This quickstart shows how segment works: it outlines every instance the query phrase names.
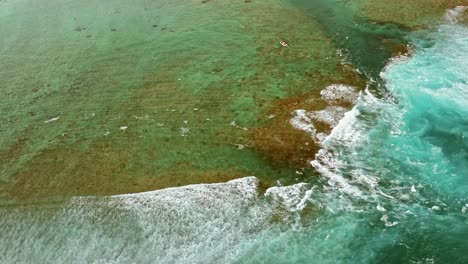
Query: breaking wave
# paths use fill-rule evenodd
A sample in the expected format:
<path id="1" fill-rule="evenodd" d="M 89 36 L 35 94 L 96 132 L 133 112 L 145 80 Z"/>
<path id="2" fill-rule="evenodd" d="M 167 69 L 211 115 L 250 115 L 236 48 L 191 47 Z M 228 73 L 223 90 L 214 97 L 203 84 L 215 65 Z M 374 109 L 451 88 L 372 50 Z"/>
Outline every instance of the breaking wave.
<path id="1" fill-rule="evenodd" d="M 217 184 L 201 184 L 142 193 L 104 197 L 77 197 L 64 204 L 38 207 L 0 208 L 0 262 L 5 263 L 161 263 L 435 263 L 464 263 L 467 245 L 468 133 L 468 28 L 450 22 L 430 33 L 435 45 L 418 47 L 413 56 L 392 61 L 382 74 L 387 89 L 377 92 L 367 89 L 357 96 L 348 86 L 329 86 L 321 95 L 328 100 L 356 100 L 356 107 L 346 113 L 340 109 L 330 109 L 344 116 L 339 121 L 329 117 L 329 112 L 307 112 L 299 109 L 290 124 L 314 134 L 313 119 L 330 122 L 334 127 L 330 135 L 314 135 L 322 147 L 312 165 L 322 176 L 323 182 L 314 186 L 304 183 L 269 188 L 263 195 L 258 190 L 258 181 L 254 176 Z M 455 14 L 448 13 L 448 21 L 459 16 Z M 373 94 L 386 94 L 378 97 Z"/>

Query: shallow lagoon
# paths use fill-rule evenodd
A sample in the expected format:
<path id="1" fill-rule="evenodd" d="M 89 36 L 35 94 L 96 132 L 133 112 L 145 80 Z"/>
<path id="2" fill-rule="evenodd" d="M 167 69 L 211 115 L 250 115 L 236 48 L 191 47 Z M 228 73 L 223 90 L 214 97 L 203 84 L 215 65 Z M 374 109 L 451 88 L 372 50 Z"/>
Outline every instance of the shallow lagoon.
<path id="1" fill-rule="evenodd" d="M 254 3 L 219 1 L 204 4 L 197 1 L 181 1 L 177 2 L 141 1 L 137 3 L 84 1 L 78 2 L 49 1 L 39 4 L 26 1 L 2 2 L 2 36 L 2 66 L 1 79 L 4 92 L 2 99 L 2 122 L 6 124 L 2 130 L 2 178 L 8 190 L 16 180 L 10 195 L 20 198 L 97 194 L 126 193 L 194 183 L 220 181 L 253 174 L 263 178 L 289 178 L 296 166 L 266 160 L 251 140 L 252 130 L 269 121 L 271 104 L 275 100 L 319 91 L 325 83 L 342 80 L 347 76 L 334 76 L 340 66 L 335 47 L 317 28 L 316 24 L 286 2 L 268 3 L 259 1 Z M 295 49 L 281 49 L 278 42 L 287 38 Z M 54 122 L 45 122 L 54 118 L 60 118 Z"/>

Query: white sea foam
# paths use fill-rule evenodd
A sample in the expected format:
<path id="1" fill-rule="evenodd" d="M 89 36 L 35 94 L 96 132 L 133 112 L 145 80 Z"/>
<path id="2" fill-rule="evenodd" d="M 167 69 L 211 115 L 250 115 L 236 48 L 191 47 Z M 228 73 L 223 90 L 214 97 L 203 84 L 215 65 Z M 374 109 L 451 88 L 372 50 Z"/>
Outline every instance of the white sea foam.
<path id="1" fill-rule="evenodd" d="M 444 17 L 445 17 L 445 20 L 450 23 L 457 23 L 459 19 L 468 8 L 468 6 L 458 6 L 454 8 L 447 10 Z"/>
<path id="2" fill-rule="evenodd" d="M 328 86 L 320 92 L 322 99 L 329 101 L 330 100 L 342 100 L 350 102 L 354 102 L 358 97 L 358 94 L 355 87 L 347 85 L 339 84 L 333 84 Z"/>
<path id="3" fill-rule="evenodd" d="M 327 124 L 331 126 L 329 127 L 335 128 L 338 123 L 344 116 L 344 115 L 348 110 L 345 108 L 338 106 L 330 106 L 323 110 L 310 112 L 309 117 L 310 115 L 311 119 L 319 121 Z"/>
<path id="4" fill-rule="evenodd" d="M 353 196 L 358 197 L 362 196 L 362 192 L 356 187 L 351 184 L 349 180 L 344 177 L 339 171 L 341 161 L 330 155 L 323 150 L 320 150 L 318 154 L 317 153 L 318 158 L 311 162 L 311 164 L 320 174 L 328 179 L 328 184 L 333 187 L 337 188 L 343 192 L 349 195 Z"/>
<path id="5" fill-rule="evenodd" d="M 357 99 L 359 94 L 354 87 L 341 84 L 334 84 L 328 86 L 321 91 L 321 98 L 328 101 L 331 105 L 322 110 L 312 111 L 308 111 L 301 109 L 295 110 L 293 113 L 293 118 L 290 119 L 290 124 L 295 128 L 303 131 L 309 134 L 313 138 L 315 142 L 320 144 L 327 136 L 324 132 L 318 132 L 314 124 L 318 122 L 328 124 L 331 128 L 335 128 L 348 110 L 343 107 L 335 105 L 336 101 L 342 101 L 353 102 Z"/>
<path id="6" fill-rule="evenodd" d="M 0 261 L 8 263 L 25 262 L 48 263 L 52 260 L 59 263 L 129 263 L 135 260 L 145 263 L 232 263 L 256 247 L 257 241 L 270 241 L 278 238 L 281 233 L 280 225 L 272 223 L 272 216 L 281 221 L 281 227 L 289 225 L 294 228 L 289 231 L 297 230 L 300 213 L 309 203 L 312 191 L 303 183 L 290 186 L 274 187 L 266 191 L 265 198 L 258 193 L 258 179 L 254 177 L 247 177 L 223 183 L 209 184 L 199 184 L 134 194 L 117 195 L 109 197 L 75 197 L 61 209 L 54 213 L 53 217 L 45 216 L 43 221 L 41 214 L 34 216 L 20 210 L 12 211 L 0 219 L 0 245 L 7 245 L 11 250 L 1 252 Z"/>
<path id="7" fill-rule="evenodd" d="M 276 202 L 274 203 L 282 206 L 291 212 L 298 212 L 303 210 L 306 206 L 308 201 L 310 201 L 310 197 L 312 193 L 312 189 L 307 184 L 303 183 L 288 186 L 271 187 L 266 191 L 265 196 L 269 197 Z"/>
<path id="8" fill-rule="evenodd" d="M 305 110 L 301 109 L 294 111 L 294 115 L 292 119 L 290 119 L 290 124 L 295 128 L 299 130 L 305 131 L 313 137 L 315 137 L 316 133 L 316 129 L 313 124 L 312 120 L 309 113 Z"/>
<path id="9" fill-rule="evenodd" d="M 345 108 L 338 106 L 330 106 L 325 109 L 317 111 L 308 111 L 301 109 L 293 111 L 293 118 L 290 119 L 290 124 L 295 128 L 303 131 L 309 134 L 313 138 L 315 142 L 320 143 L 325 139 L 326 135 L 322 132 L 318 133 L 314 125 L 315 122 L 320 122 L 328 124 L 332 128 L 334 128 L 342 118 L 347 111 Z"/>
<path id="10" fill-rule="evenodd" d="M 357 119 L 359 112 L 356 107 L 346 113 L 344 118 L 342 118 L 338 124 L 328 137 L 326 137 L 323 143 L 323 148 L 317 153 L 315 161 L 310 162 L 312 166 L 325 177 L 328 178 L 328 184 L 337 188 L 344 192 L 353 196 L 361 196 L 362 192 L 356 187 L 352 185 L 349 179 L 345 178 L 341 172 L 341 170 L 347 167 L 347 163 L 334 153 L 333 149 L 335 144 L 342 146 L 346 146 L 347 144 L 351 147 L 357 144 L 365 138 L 365 134 L 358 130 L 353 130 L 354 125 L 358 122 Z"/>
<path id="11" fill-rule="evenodd" d="M 367 140 L 367 131 L 369 128 L 368 124 L 366 124 L 365 120 L 360 119 L 361 114 L 360 109 L 363 108 L 369 111 L 374 111 L 378 112 L 382 106 L 378 99 L 373 96 L 367 89 L 361 95 L 356 106 L 351 110 L 345 113 L 343 118 L 339 121 L 337 125 L 332 131 L 326 140 L 330 146 L 330 144 L 344 146 L 350 148 L 354 147 L 361 144 Z"/>
<path id="12" fill-rule="evenodd" d="M 358 164 L 350 164 L 343 159 L 343 155 L 353 157 L 356 148 L 365 144 L 368 142 L 368 132 L 373 122 L 363 117 L 361 113 L 362 109 L 368 112 L 372 112 L 379 113 L 384 105 L 366 89 L 357 100 L 356 106 L 351 110 L 345 113 L 343 117 L 334 128 L 330 134 L 322 143 L 322 149 L 317 153 L 316 159 L 310 163 L 323 176 L 328 179 L 328 184 L 351 196 L 364 198 L 364 194 L 358 186 L 362 185 L 371 190 L 378 186 L 379 179 L 373 175 L 368 175 L 360 168 Z"/>
<path id="13" fill-rule="evenodd" d="M 468 66 L 468 54 L 461 48 L 466 46 L 467 28 L 459 25 L 442 25 L 437 33 L 439 41 L 430 47 L 425 47 L 418 51 L 411 57 L 398 57 L 391 60 L 380 76 L 386 81 L 387 95 L 377 99 L 367 89 L 360 94 L 353 109 L 345 114 L 332 131 L 322 142 L 322 147 L 311 164 L 327 181 L 328 185 L 353 200 L 357 197 L 373 204 L 373 208 L 386 213 L 381 219 L 387 227 L 397 225 L 398 221 L 390 221 L 391 218 L 400 219 L 395 211 L 405 208 L 410 203 L 419 203 L 424 194 L 420 191 L 423 187 L 417 184 L 428 175 L 447 175 L 456 176 L 456 172 L 452 172 L 442 152 L 442 147 L 435 145 L 424 137 L 424 133 L 429 133 L 435 130 L 462 138 L 468 135 L 457 126 L 445 129 L 443 114 L 450 113 L 450 118 L 464 122 L 462 117 L 467 115 L 468 96 L 465 70 Z M 424 179 L 440 186 L 427 188 L 445 190 L 444 186 L 435 179 Z M 454 16 L 466 10 L 465 6 L 448 12 Z M 430 211 L 446 210 L 444 206 L 434 205 Z M 427 166 L 437 159 L 439 166 Z M 437 119 L 441 126 L 431 123 Z M 403 160 L 409 155 L 413 159 Z M 464 206 L 462 212 L 468 211 Z M 412 175 L 416 178 L 407 179 Z M 389 185 L 388 179 L 393 179 Z"/>
<path id="14" fill-rule="evenodd" d="M 389 221 L 389 216 L 386 214 L 382 216 L 380 220 L 383 222 L 384 222 L 384 223 L 386 227 L 390 227 L 394 226 L 398 224 L 398 222 L 394 221 L 395 222 Z"/>
<path id="15" fill-rule="evenodd" d="M 155 205 L 159 203 L 172 204 L 182 202 L 182 204 L 176 204 L 176 207 L 182 206 L 187 203 L 183 200 L 179 200 L 179 198 L 186 198 L 190 197 L 193 202 L 194 199 L 199 201 L 201 206 L 208 202 L 214 202 L 210 199 L 206 199 L 207 196 L 214 195 L 213 197 L 219 197 L 219 193 L 223 193 L 223 196 L 240 196 L 244 198 L 240 200 L 249 201 L 257 198 L 257 191 L 258 179 L 252 176 L 233 180 L 224 183 L 204 184 L 198 184 L 176 187 L 153 191 L 140 193 L 128 194 L 111 196 L 109 200 L 106 200 L 106 203 L 111 203 L 117 205 L 128 205 L 130 209 L 138 209 L 134 206 L 146 206 L 147 201 L 152 201 L 156 202 Z"/>
<path id="16" fill-rule="evenodd" d="M 384 208 L 384 207 L 379 204 L 376 206 L 376 209 L 382 212 L 388 211 Z"/>

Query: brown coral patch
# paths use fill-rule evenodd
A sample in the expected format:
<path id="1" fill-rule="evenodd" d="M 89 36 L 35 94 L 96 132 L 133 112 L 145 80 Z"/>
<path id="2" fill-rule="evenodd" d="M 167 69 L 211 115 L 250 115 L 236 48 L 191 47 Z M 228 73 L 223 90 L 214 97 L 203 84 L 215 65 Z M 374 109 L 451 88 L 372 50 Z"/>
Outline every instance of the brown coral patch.
<path id="1" fill-rule="evenodd" d="M 396 39 L 386 38 L 381 38 L 380 40 L 381 42 L 387 50 L 389 50 L 392 55 L 392 57 L 409 54 L 411 51 L 410 47 L 407 45 L 395 40 Z"/>
<path id="2" fill-rule="evenodd" d="M 281 127 L 275 127 L 274 134 L 272 127 L 269 126 L 257 129 L 252 133 L 251 137 L 255 144 L 256 149 L 264 154 L 273 161 L 280 164 L 285 164 L 296 166 L 305 167 L 311 159 L 313 159 L 315 152 L 318 150 L 316 145 L 310 137 L 304 132 L 292 129 L 287 126 Z"/>
<path id="3" fill-rule="evenodd" d="M 275 117 L 270 119 L 265 125 L 250 132 L 250 137 L 254 144 L 253 145 L 255 149 L 263 154 L 275 163 L 302 167 L 307 166 L 308 162 L 313 158 L 315 153 L 319 148 L 308 134 L 293 128 L 289 122 L 292 116 L 291 114 L 293 110 L 303 107 L 309 99 L 309 95 L 291 98 L 281 99 L 274 102 L 270 114 Z M 321 106 L 316 105 L 318 109 Z M 322 105 L 324 102 L 319 101 Z"/>
<path id="4" fill-rule="evenodd" d="M 295 128 L 290 124 L 290 120 L 293 116 L 293 111 L 299 109 L 303 109 L 307 111 L 318 111 L 323 110 L 330 106 L 339 106 L 348 109 L 352 108 L 353 102 L 343 100 L 329 101 L 323 100 L 320 95 L 320 90 L 314 89 L 312 93 L 290 98 L 280 99 L 273 101 L 267 115 L 273 117 L 264 122 L 264 125 L 250 131 L 249 135 L 255 149 L 263 154 L 277 164 L 288 164 L 288 165 L 302 168 L 307 167 L 311 160 L 315 159 L 315 154 L 320 148 L 319 144 L 308 133 L 299 130 Z M 345 83 L 360 89 L 365 88 L 365 80 L 360 76 L 348 65 L 343 65 L 333 80 L 328 80 L 328 84 L 335 83 Z M 331 125 L 315 119 L 313 124 L 318 133 L 329 134 L 332 129 Z M 324 81 L 323 88 L 327 86 Z"/>
<path id="5" fill-rule="evenodd" d="M 208 183 L 225 181 L 243 176 L 241 172 L 230 170 L 201 170 L 189 163 L 179 163 L 174 170 L 155 169 L 152 173 L 147 172 L 142 168 L 134 167 L 130 163 L 132 151 L 130 143 L 120 145 L 109 137 L 95 143 L 91 148 L 81 151 L 75 147 L 65 145 L 52 149 L 43 151 L 37 157 L 26 164 L 26 169 L 16 175 L 16 182 L 9 192 L 10 196 L 18 200 L 28 200 L 55 197 L 66 197 L 76 195 L 107 195 L 140 192 L 201 182 Z M 156 153 L 146 153 L 150 155 L 157 157 Z M 74 157 L 72 161 L 69 157 Z"/>
<path id="6" fill-rule="evenodd" d="M 10 162 L 15 160 L 19 158 L 24 149 L 27 142 L 27 139 L 23 138 L 20 138 L 16 143 L 6 150 L 0 151 L 0 168 L 4 166 Z"/>

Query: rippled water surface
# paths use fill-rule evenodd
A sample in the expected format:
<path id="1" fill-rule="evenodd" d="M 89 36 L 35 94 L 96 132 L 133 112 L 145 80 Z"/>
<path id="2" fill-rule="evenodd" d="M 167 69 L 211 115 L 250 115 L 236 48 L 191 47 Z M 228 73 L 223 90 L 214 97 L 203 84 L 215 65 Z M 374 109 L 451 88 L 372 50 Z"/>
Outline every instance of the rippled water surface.
<path id="1" fill-rule="evenodd" d="M 458 19 L 466 8 L 460 6 L 447 12 L 434 27 L 414 32 L 396 23 L 375 23 L 357 14 L 357 7 L 345 1 L 248 1 L 236 3 L 227 1 L 137 1 L 133 6 L 121 1 L 0 1 L 0 78 L 2 122 L 0 144 L 0 263 L 451 263 L 466 263 L 468 220 L 468 28 Z M 287 49 L 278 44 L 283 38 L 291 43 Z M 412 52 L 398 55 L 408 43 Z M 284 148 L 294 141 L 298 149 Z"/>

